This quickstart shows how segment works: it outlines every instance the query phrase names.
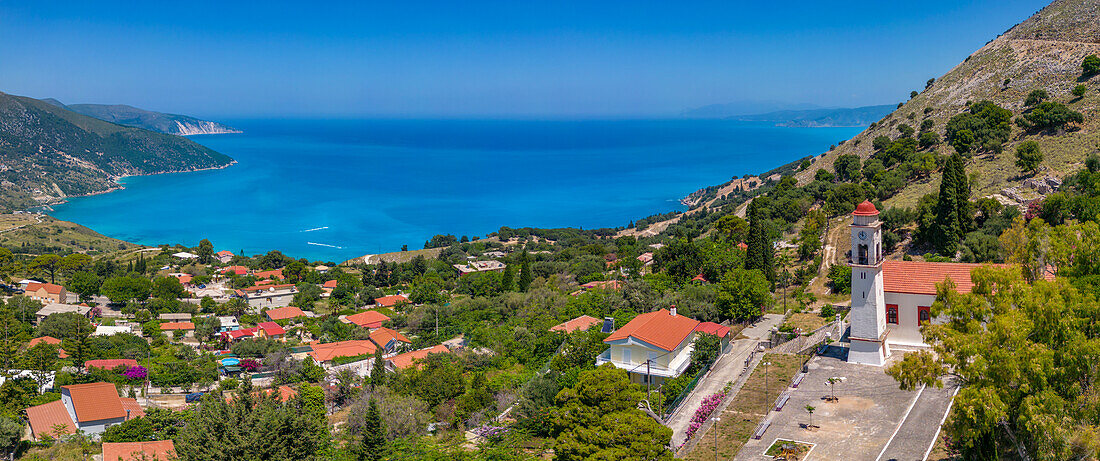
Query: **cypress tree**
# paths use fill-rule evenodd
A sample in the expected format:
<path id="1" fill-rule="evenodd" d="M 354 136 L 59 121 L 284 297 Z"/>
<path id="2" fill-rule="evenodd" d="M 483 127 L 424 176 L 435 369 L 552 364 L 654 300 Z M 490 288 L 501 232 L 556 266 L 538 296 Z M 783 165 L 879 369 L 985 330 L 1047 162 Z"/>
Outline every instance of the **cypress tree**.
<path id="1" fill-rule="evenodd" d="M 970 187 L 967 175 L 965 169 L 965 161 L 959 153 L 952 156 L 954 160 L 956 184 L 956 190 L 955 190 L 959 228 L 958 240 L 961 241 L 966 232 L 974 231 L 973 220 L 973 209 L 969 200 L 970 192 Z"/>
<path id="2" fill-rule="evenodd" d="M 955 165 L 962 159 L 955 153 L 947 162 L 943 170 L 940 189 L 936 209 L 936 215 L 933 230 L 933 244 L 940 255 L 954 257 L 959 239 L 961 235 L 958 198 L 959 194 L 959 179 L 958 174 L 959 168 Z"/>
<path id="3" fill-rule="evenodd" d="M 382 349 L 376 349 L 373 366 L 370 375 L 370 382 L 372 389 L 376 387 L 383 386 L 386 384 L 386 378 Z"/>
<path id="4" fill-rule="evenodd" d="M 533 281 L 533 275 L 530 269 L 530 258 L 526 249 L 524 249 L 521 255 L 521 270 L 518 285 L 519 291 L 526 292 Z"/>
<path id="5" fill-rule="evenodd" d="M 512 291 L 514 287 L 514 281 L 515 277 L 514 270 L 514 265 L 509 264 L 506 267 L 502 275 L 502 289 L 505 291 Z"/>
<path id="6" fill-rule="evenodd" d="M 367 413 L 366 413 L 362 439 L 359 448 L 358 459 L 361 461 L 373 461 L 380 460 L 384 454 L 386 442 L 384 425 L 376 401 L 372 398 L 369 402 Z"/>
<path id="7" fill-rule="evenodd" d="M 749 217 L 748 248 L 744 267 L 748 270 L 757 269 L 774 285 L 775 278 L 774 257 L 772 245 L 768 238 L 763 211 L 757 200 L 753 200 L 749 205 L 748 213 Z"/>

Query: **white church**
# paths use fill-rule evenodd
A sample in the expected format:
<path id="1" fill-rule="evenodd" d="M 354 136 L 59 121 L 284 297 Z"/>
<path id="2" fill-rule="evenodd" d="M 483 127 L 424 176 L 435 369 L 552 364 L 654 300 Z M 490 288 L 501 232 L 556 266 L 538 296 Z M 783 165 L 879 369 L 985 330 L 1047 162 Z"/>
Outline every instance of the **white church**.
<path id="1" fill-rule="evenodd" d="M 936 284 L 950 277 L 959 292 L 968 293 L 974 287 L 969 273 L 982 264 L 921 262 L 911 261 L 883 261 L 881 223 L 878 218 L 879 212 L 871 202 L 865 201 L 854 210 L 851 228 L 851 305 L 849 339 L 850 343 L 848 362 L 880 366 L 889 358 L 891 346 L 916 347 L 927 347 L 919 330 L 921 324 L 931 321 L 930 309 L 936 298 Z"/>

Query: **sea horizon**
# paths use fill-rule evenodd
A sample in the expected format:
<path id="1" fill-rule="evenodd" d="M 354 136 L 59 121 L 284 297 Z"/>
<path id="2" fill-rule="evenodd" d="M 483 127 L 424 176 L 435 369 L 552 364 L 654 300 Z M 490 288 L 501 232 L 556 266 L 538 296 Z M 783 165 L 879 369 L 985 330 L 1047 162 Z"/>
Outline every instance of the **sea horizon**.
<path id="1" fill-rule="evenodd" d="M 177 244 L 192 246 L 208 237 L 218 249 L 257 255 L 275 249 L 297 258 L 340 262 L 364 255 L 420 248 L 436 233 L 482 237 L 503 227 L 619 227 L 646 216 L 686 209 L 678 201 L 692 192 L 746 174 L 757 174 L 797 159 L 825 152 L 830 145 L 859 133 L 864 127 L 800 128 L 778 127 L 768 122 L 740 122 L 717 119 L 583 119 L 565 120 L 417 118 L 242 118 L 219 121 L 245 131 L 241 134 L 195 135 L 188 138 L 231 157 L 239 163 L 223 169 L 121 178 L 124 189 L 86 197 L 75 197 L 53 208 L 52 216 L 86 226 L 105 235 L 144 245 Z"/>

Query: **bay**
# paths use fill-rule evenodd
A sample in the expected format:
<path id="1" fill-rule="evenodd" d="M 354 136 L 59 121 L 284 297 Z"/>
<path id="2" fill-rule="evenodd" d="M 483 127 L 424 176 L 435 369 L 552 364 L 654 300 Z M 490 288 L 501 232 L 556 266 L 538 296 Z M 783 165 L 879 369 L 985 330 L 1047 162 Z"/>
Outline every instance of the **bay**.
<path id="1" fill-rule="evenodd" d="M 296 258 L 340 262 L 360 255 L 419 248 L 434 234 L 483 236 L 502 227 L 616 227 L 648 215 L 683 209 L 678 200 L 691 192 L 748 173 L 759 173 L 804 156 L 819 154 L 838 141 L 851 138 L 863 128 L 786 128 L 764 123 L 715 120 L 319 120 L 254 119 L 226 121 L 244 134 L 192 136 L 193 140 L 233 157 L 238 164 L 218 170 L 124 178 L 125 190 L 75 199 L 54 208 L 53 217 L 82 224 L 108 236 L 146 245 L 181 243 L 191 247 L 208 237 L 219 250 L 257 254 L 276 249 Z"/>

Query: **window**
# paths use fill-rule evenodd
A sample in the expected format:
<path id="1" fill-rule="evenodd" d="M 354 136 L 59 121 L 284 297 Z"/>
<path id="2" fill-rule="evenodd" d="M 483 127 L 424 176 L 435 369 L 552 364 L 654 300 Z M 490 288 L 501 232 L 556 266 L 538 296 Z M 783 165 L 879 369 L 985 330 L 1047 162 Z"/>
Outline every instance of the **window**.
<path id="1" fill-rule="evenodd" d="M 631 349 L 629 348 L 623 348 L 622 355 L 622 362 L 627 363 L 632 363 L 631 358 Z"/>
<path id="2" fill-rule="evenodd" d="M 886 304 L 886 320 L 888 324 L 898 325 L 898 305 L 890 304 Z"/>
<path id="3" fill-rule="evenodd" d="M 859 244 L 858 247 L 858 264 L 863 265 L 868 265 L 868 247 L 864 244 Z"/>
<path id="4" fill-rule="evenodd" d="M 924 324 L 930 320 L 930 307 L 926 306 L 918 306 L 918 324 Z"/>

